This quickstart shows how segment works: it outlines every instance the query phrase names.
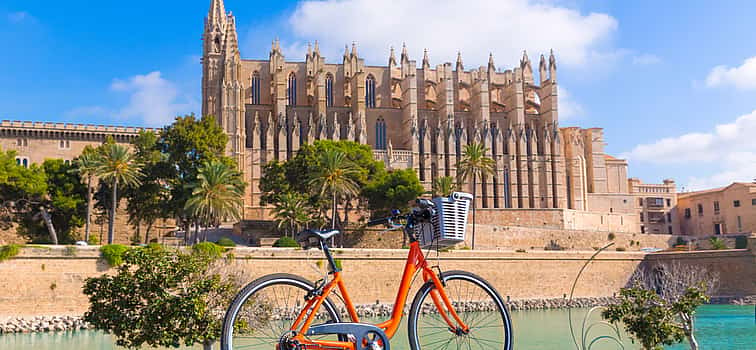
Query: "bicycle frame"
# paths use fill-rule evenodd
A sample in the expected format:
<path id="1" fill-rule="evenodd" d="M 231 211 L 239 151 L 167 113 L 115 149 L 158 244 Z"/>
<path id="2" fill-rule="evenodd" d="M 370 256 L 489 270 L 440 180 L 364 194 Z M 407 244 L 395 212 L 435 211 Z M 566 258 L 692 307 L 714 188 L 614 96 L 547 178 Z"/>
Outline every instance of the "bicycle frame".
<path id="1" fill-rule="evenodd" d="M 449 325 L 450 331 L 457 330 L 464 332 L 469 331 L 468 327 L 461 319 L 454 309 L 444 289 L 444 284 L 429 266 L 417 241 L 411 241 L 409 251 L 397 295 L 395 300 L 390 319 L 374 325 L 383 330 L 389 340 L 394 336 L 400 324 L 403 314 L 403 310 L 415 275 L 421 270 L 424 282 L 432 281 L 436 288 L 431 291 L 432 300 L 443 319 Z M 332 349 L 337 348 L 355 350 L 355 344 L 351 342 L 339 341 L 309 340 L 304 336 L 314 320 L 318 310 L 324 301 L 334 290 L 338 288 L 352 322 L 360 322 L 358 316 L 344 284 L 341 273 L 338 269 L 334 269 L 332 279 L 323 287 L 322 292 L 309 299 L 293 324 L 290 329 L 296 334 L 295 338 L 302 344 Z"/>

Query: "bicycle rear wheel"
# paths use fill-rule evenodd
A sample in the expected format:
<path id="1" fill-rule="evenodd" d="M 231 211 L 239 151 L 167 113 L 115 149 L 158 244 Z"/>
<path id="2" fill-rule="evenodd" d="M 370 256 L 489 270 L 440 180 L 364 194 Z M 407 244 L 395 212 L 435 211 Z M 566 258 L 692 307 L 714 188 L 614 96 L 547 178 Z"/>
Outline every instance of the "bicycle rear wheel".
<path id="1" fill-rule="evenodd" d="M 441 277 L 445 284 L 444 290 L 460 318 L 469 328 L 469 332 L 464 334 L 454 331 L 440 315 L 430 293 L 436 289 L 432 282 L 425 283 L 417 293 L 410 309 L 408 326 L 409 342 L 412 350 L 455 349 L 475 350 L 480 349 L 488 349 L 511 350 L 513 346 L 513 332 L 510 316 L 500 295 L 489 283 L 480 277 L 468 272 L 460 271 L 447 271 Z"/>
<path id="2" fill-rule="evenodd" d="M 252 350 L 270 350 L 275 349 L 281 338 L 287 334 L 292 324 L 306 303 L 305 297 L 314 287 L 312 283 L 301 277 L 288 274 L 275 274 L 262 277 L 252 282 L 239 292 L 227 311 L 224 321 L 221 337 L 221 350 L 235 350 L 239 349 Z M 315 324 L 340 322 L 340 318 L 336 308 L 330 299 L 326 299 L 318 311 Z M 311 337 L 320 340 L 339 340 L 337 335 Z"/>

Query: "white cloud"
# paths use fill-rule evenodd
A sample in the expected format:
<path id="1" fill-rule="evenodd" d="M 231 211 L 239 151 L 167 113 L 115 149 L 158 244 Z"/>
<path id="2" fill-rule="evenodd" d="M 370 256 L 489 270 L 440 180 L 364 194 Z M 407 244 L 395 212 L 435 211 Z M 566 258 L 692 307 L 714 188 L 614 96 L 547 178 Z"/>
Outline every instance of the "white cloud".
<path id="1" fill-rule="evenodd" d="M 655 55 L 651 54 L 641 54 L 632 57 L 632 63 L 638 65 L 650 65 L 657 64 L 661 62 L 661 58 Z"/>
<path id="2" fill-rule="evenodd" d="M 713 173 L 706 176 L 693 176 L 688 179 L 688 188 L 692 190 L 726 185 L 735 181 L 752 181 L 756 176 L 756 120 L 756 110 L 750 113 L 737 118 L 731 123 L 716 125 L 712 131 L 685 134 L 680 136 L 665 138 L 653 143 L 639 145 L 629 152 L 621 155 L 631 161 L 645 162 L 658 164 L 687 165 L 700 171 L 704 169 L 712 169 Z"/>
<path id="3" fill-rule="evenodd" d="M 524 49 L 531 53 L 531 59 L 538 60 L 537 54 L 546 53 L 552 48 L 558 55 L 560 64 L 577 66 L 592 62 L 595 57 L 614 56 L 613 49 L 605 50 L 605 46 L 617 28 L 617 21 L 607 14 L 597 13 L 583 14 L 576 10 L 540 1 L 516 0 L 469 0 L 464 2 L 428 0 L 399 1 L 343 0 L 301 1 L 287 22 L 297 42 L 289 45 L 295 48 L 302 48 L 301 42 L 308 40 L 319 40 L 322 53 L 332 61 L 340 59 L 344 45 L 356 41 L 360 55 L 366 58 L 368 62 L 386 64 L 390 45 L 400 50 L 403 41 L 407 43 L 411 58 L 420 62 L 423 48 L 428 48 L 432 64 L 454 61 L 458 50 L 462 52 L 464 64 L 469 68 L 486 64 L 489 52 L 493 53 L 498 66 L 507 67 L 517 63 Z"/>
<path id="4" fill-rule="evenodd" d="M 756 56 L 754 56 L 745 60 L 741 66 L 735 67 L 730 67 L 723 65 L 714 67 L 708 75 L 706 79 L 706 86 L 710 87 L 731 86 L 743 90 L 756 89 Z"/>
<path id="5" fill-rule="evenodd" d="M 558 86 L 558 90 L 559 116 L 560 121 L 572 120 L 580 118 L 585 112 L 583 106 L 572 98 L 569 92 L 563 86 Z"/>
<path id="6" fill-rule="evenodd" d="M 189 96 L 181 94 L 179 90 L 174 83 L 162 77 L 158 70 L 144 75 L 137 75 L 124 80 L 120 79 L 114 79 L 110 86 L 110 90 L 119 94 L 128 94 L 128 103 L 124 106 L 114 109 L 101 106 L 86 106 L 73 109 L 65 114 L 70 117 L 104 117 L 115 119 L 145 126 L 158 127 L 168 124 L 178 115 L 186 114 L 198 110 L 198 102 Z"/>
<path id="7" fill-rule="evenodd" d="M 7 18 L 9 22 L 14 23 L 19 23 L 27 21 L 32 21 L 35 19 L 28 12 L 22 11 L 18 11 L 20 12 L 14 12 L 8 13 Z"/>

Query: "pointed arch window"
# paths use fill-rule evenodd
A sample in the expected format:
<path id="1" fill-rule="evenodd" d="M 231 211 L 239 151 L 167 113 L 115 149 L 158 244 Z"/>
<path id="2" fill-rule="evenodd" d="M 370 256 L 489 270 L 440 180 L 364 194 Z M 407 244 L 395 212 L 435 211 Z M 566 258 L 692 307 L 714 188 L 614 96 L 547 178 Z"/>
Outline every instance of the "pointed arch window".
<path id="1" fill-rule="evenodd" d="M 381 116 L 376 122 L 376 138 L 375 149 L 383 150 L 387 148 L 387 143 L 386 124 L 384 119 Z"/>
<path id="2" fill-rule="evenodd" d="M 332 74 L 328 73 L 326 76 L 325 84 L 326 96 L 326 107 L 331 107 L 334 105 L 333 84 L 334 79 Z"/>
<path id="3" fill-rule="evenodd" d="M 376 85 L 375 79 L 372 74 L 367 76 L 366 81 L 366 95 L 365 99 L 367 108 L 376 108 L 376 93 L 375 95 Z"/>
<path id="4" fill-rule="evenodd" d="M 293 72 L 289 75 L 288 80 L 287 95 L 288 101 L 288 105 L 291 106 L 295 106 L 296 104 L 296 99 L 297 81 L 296 76 Z"/>
<path id="5" fill-rule="evenodd" d="M 258 105 L 260 104 L 261 96 L 260 98 L 261 93 L 260 84 L 260 77 L 259 72 L 255 71 L 252 75 L 251 80 L 251 104 Z"/>

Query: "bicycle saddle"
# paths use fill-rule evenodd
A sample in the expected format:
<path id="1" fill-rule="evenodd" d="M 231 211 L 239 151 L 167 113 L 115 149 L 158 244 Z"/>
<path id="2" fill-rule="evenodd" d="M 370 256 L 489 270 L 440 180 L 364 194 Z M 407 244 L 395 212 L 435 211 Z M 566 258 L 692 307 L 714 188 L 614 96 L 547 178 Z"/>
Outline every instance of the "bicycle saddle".
<path id="1" fill-rule="evenodd" d="M 326 241 L 332 237 L 341 233 L 339 230 L 315 230 L 309 229 L 298 233 L 296 240 L 304 247 L 319 247 L 319 241 Z"/>

